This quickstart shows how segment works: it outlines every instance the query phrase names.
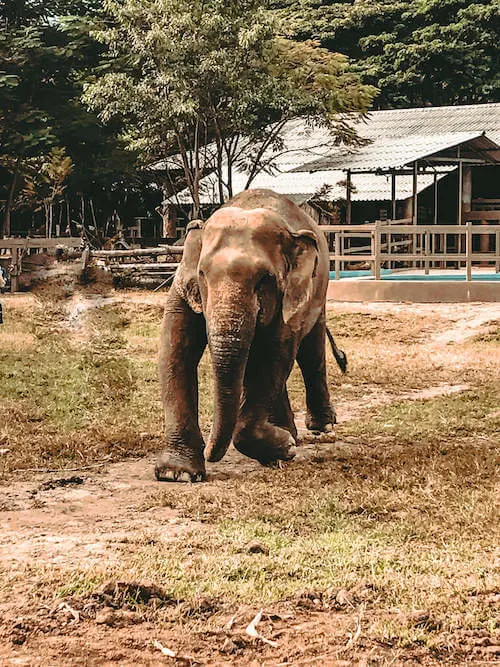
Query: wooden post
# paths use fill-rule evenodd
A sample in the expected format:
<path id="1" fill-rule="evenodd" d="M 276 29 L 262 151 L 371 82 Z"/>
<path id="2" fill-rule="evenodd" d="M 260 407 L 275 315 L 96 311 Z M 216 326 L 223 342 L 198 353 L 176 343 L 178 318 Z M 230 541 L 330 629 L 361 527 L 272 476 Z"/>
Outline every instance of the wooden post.
<path id="1" fill-rule="evenodd" d="M 412 194 L 412 224 L 416 225 L 418 222 L 418 195 L 417 191 L 418 187 L 418 164 L 416 160 L 413 164 Z"/>
<path id="2" fill-rule="evenodd" d="M 500 272 L 500 232 L 497 231 L 495 235 L 495 254 L 496 258 L 495 265 L 495 272 L 498 273 Z"/>
<path id="3" fill-rule="evenodd" d="M 480 234 L 480 253 L 488 253 L 490 248 L 490 234 Z M 488 226 L 488 220 L 481 220 L 481 226 Z M 487 266 L 488 262 L 481 263 Z"/>
<path id="4" fill-rule="evenodd" d="M 344 256 L 345 254 L 345 238 L 344 231 L 340 231 L 340 239 L 341 255 Z M 340 266 L 340 270 L 344 270 L 345 268 L 345 262 L 341 259 Z"/>
<path id="5" fill-rule="evenodd" d="M 414 161 L 413 166 L 412 191 L 412 224 L 417 226 L 418 222 L 418 196 L 417 192 L 418 186 L 418 165 L 417 161 Z M 416 254 L 418 249 L 418 239 L 417 235 L 412 235 L 412 254 Z M 414 269 L 417 265 L 416 260 L 413 260 L 412 265 Z"/>
<path id="6" fill-rule="evenodd" d="M 460 159 L 458 167 L 458 199 L 457 208 L 457 224 L 461 225 L 463 221 L 463 164 Z"/>
<path id="7" fill-rule="evenodd" d="M 462 215 L 471 211 L 472 207 L 472 170 L 470 166 L 464 165 L 462 173 Z"/>
<path id="8" fill-rule="evenodd" d="M 395 220 L 397 215 L 396 210 L 396 174 L 394 168 L 391 172 L 391 212 L 392 220 Z"/>
<path id="9" fill-rule="evenodd" d="M 12 268 L 10 273 L 11 287 L 11 292 L 17 292 L 19 287 L 19 275 L 21 266 L 20 255 L 20 249 L 17 247 L 12 247 L 11 250 L 11 260 Z"/>
<path id="10" fill-rule="evenodd" d="M 430 242 L 431 236 L 429 230 L 425 230 L 425 247 L 424 251 L 427 258 L 425 261 L 425 275 L 429 275 L 430 259 L 429 261 L 428 257 L 430 253 Z"/>
<path id="11" fill-rule="evenodd" d="M 466 258 L 466 279 L 469 283 L 472 279 L 472 222 L 468 221 L 466 224 L 466 238 L 465 242 Z"/>
<path id="12" fill-rule="evenodd" d="M 438 219 L 438 185 L 437 174 L 435 171 L 434 174 L 433 190 L 434 198 L 434 205 L 433 218 L 433 222 L 436 226 Z"/>
<path id="13" fill-rule="evenodd" d="M 340 279 L 340 259 L 337 257 L 341 254 L 340 251 L 340 232 L 336 231 L 338 232 L 335 232 L 335 254 L 336 258 L 334 263 L 335 269 L 335 279 L 338 280 Z"/>
<path id="14" fill-rule="evenodd" d="M 463 222 L 463 211 L 462 207 L 463 187 L 463 163 L 459 158 L 458 165 L 458 190 L 457 213 L 457 225 L 461 226 Z M 458 233 L 457 238 L 457 253 L 461 253 L 464 248 L 463 244 L 462 235 Z M 460 158 L 460 145 L 457 149 L 457 157 Z M 459 260 L 457 263 L 457 268 L 461 268 L 461 263 Z"/>
<path id="15" fill-rule="evenodd" d="M 351 192 L 352 186 L 351 170 L 347 169 L 346 186 L 346 224 L 351 225 L 352 213 Z"/>
<path id="16" fill-rule="evenodd" d="M 375 255 L 374 264 L 374 271 L 376 280 L 381 280 L 381 260 L 380 256 L 381 252 L 381 221 L 375 221 L 374 242 L 374 257 Z"/>
<path id="17" fill-rule="evenodd" d="M 81 263 L 81 270 L 82 272 L 86 270 L 90 259 L 91 252 L 89 247 L 85 247 L 82 254 Z"/>

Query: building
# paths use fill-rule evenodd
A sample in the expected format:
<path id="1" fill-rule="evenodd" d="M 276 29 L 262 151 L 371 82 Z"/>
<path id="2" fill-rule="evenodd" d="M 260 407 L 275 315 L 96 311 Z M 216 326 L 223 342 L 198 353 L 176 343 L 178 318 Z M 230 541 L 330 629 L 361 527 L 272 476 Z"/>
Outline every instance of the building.
<path id="1" fill-rule="evenodd" d="M 381 219 L 402 220 L 417 223 L 459 224 L 468 220 L 488 222 L 500 220 L 500 104 L 473 105 L 372 111 L 367 119 L 354 123 L 359 135 L 368 141 L 365 145 L 355 149 L 332 145 L 324 129 L 308 127 L 301 119 L 291 121 L 285 126 L 283 151 L 273 160 L 273 172 L 260 172 L 250 187 L 268 188 L 287 196 L 308 210 L 320 222 L 362 223 Z M 214 176 L 209 174 L 202 180 L 201 201 L 208 208 L 218 205 Z M 236 171 L 233 175 L 233 192 L 237 193 L 245 188 L 247 173 Z M 175 197 L 176 204 L 190 205 L 189 191 L 184 190 Z"/>

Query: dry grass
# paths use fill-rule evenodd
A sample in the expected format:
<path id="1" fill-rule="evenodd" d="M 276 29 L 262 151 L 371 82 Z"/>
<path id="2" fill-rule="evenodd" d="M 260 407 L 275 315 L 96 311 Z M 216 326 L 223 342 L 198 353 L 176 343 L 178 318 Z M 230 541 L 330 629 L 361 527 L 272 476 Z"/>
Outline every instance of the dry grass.
<path id="1" fill-rule="evenodd" d="M 124 581 L 154 581 L 171 599 L 192 604 L 207 597 L 225 605 L 272 604 L 311 588 L 323 600 L 337 601 L 341 589 L 351 594 L 344 613 L 368 614 L 363 633 L 377 641 L 400 646 L 444 646 L 450 633 L 468 628 L 493 633 L 498 622 L 490 601 L 498 588 L 498 525 L 495 520 L 496 454 L 500 439 L 500 377 L 498 339 L 490 330 L 461 345 L 435 347 L 427 342 L 447 322 L 399 315 L 344 313 L 331 318 L 332 329 L 350 357 L 350 374 L 343 380 L 329 360 L 332 387 L 356 406 L 353 419 L 338 426 L 337 436 L 342 442 L 316 460 L 293 462 L 283 470 L 262 469 L 249 475 L 200 485 L 165 487 L 137 508 L 138 512 L 169 506 L 187 526 L 181 538 L 163 540 L 160 533 L 144 535 L 117 565 L 63 572 L 30 568 L 20 575 L 6 575 L 10 586 L 22 576 L 37 579 L 37 596 L 87 597 L 109 578 Z M 39 300 L 33 313 L 8 302 L 4 312 L 7 323 L 0 331 L 0 444 L 11 451 L 5 458 L 5 473 L 15 468 L 64 465 L 70 460 L 93 461 L 159 448 L 161 417 L 154 363 L 162 309 L 129 301 L 88 312 L 83 329 L 68 329 L 65 303 Z M 447 383 L 468 385 L 468 391 L 419 401 L 397 400 L 398 393 Z M 211 413 L 210 365 L 206 355 L 200 367 L 201 422 L 207 429 Z M 395 403 L 381 407 L 363 403 L 366 391 L 376 389 L 395 396 Z M 305 409 L 301 381 L 296 369 L 289 383 L 294 409 Z M 417 627 L 395 613 L 428 610 L 433 621 Z M 153 616 L 158 622 L 172 619 L 172 609 L 160 607 Z M 248 553 L 247 544 L 256 539 L 265 546 L 265 553 Z"/>

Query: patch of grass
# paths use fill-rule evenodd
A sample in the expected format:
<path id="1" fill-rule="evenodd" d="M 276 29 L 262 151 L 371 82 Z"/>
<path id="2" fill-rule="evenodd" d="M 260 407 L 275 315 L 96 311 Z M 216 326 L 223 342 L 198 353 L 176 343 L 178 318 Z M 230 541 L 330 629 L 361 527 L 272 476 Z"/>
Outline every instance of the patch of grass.
<path id="1" fill-rule="evenodd" d="M 479 603 L 469 592 L 493 586 L 496 568 L 491 558 L 495 543 L 494 452 L 490 442 L 474 443 L 470 440 L 452 443 L 445 455 L 439 447 L 404 446 L 386 451 L 386 446 L 354 447 L 350 456 L 343 455 L 321 464 L 291 464 L 284 471 L 267 470 L 254 477 L 207 484 L 194 489 L 187 487 L 164 491 L 152 502 L 176 509 L 180 515 L 206 525 L 175 545 L 156 545 L 135 556 L 129 565 L 134 573 L 145 566 L 147 572 L 156 573 L 173 594 L 182 597 L 222 594 L 231 600 L 243 600 L 262 603 L 291 595 L 308 588 L 335 591 L 363 584 L 371 587 L 380 609 L 434 608 L 443 619 L 455 613 L 480 625 L 488 622 L 488 607 Z M 249 554 L 244 546 L 255 538 L 266 545 L 270 555 Z"/>
<path id="2" fill-rule="evenodd" d="M 61 586 L 57 586 L 57 581 L 56 584 L 55 597 L 64 598 L 75 596 L 86 596 L 93 592 L 107 580 L 102 572 L 93 571 L 91 572 L 78 572 L 72 573 L 68 581 L 67 581 Z"/>
<path id="3" fill-rule="evenodd" d="M 473 338 L 473 341 L 477 343 L 487 343 L 500 344 L 500 320 L 489 321 L 485 331 L 478 335 Z"/>
<path id="4" fill-rule="evenodd" d="M 449 524 L 436 511 L 419 516 L 429 508 L 414 500 L 411 508 L 382 521 L 346 510 L 349 504 L 316 489 L 314 498 L 303 489 L 309 487 L 310 478 L 307 474 L 302 482 L 302 491 L 307 498 L 299 500 L 300 510 L 295 512 L 298 500 L 287 502 L 290 480 L 274 479 L 274 502 L 282 496 L 281 514 L 272 510 L 268 498 L 269 480 L 258 488 L 253 484 L 253 510 L 246 505 L 241 513 L 229 502 L 230 512 L 222 510 L 220 517 L 212 516 L 205 528 L 196 528 L 178 541 L 143 545 L 111 575 L 129 581 L 141 577 L 163 587 L 173 599 L 191 600 L 204 596 L 221 598 L 227 603 L 265 604 L 295 595 L 304 590 L 317 590 L 334 600 L 339 590 L 365 589 L 363 604 L 382 613 L 419 608 L 430 609 L 447 630 L 458 618 L 476 627 L 486 627 L 491 610 L 473 592 L 494 586 L 496 572 L 492 562 L 491 511 L 478 510 L 478 504 L 472 503 L 466 512 L 465 523 L 470 529 L 456 534 L 456 523 Z M 245 545 L 256 538 L 270 550 L 268 554 L 250 554 Z M 240 486 L 246 496 L 247 484 L 243 481 Z M 405 498 L 406 507 L 413 495 L 409 493 Z M 227 496 L 234 496 L 234 489 L 228 489 Z M 214 493 L 227 494 L 219 487 Z M 184 505 L 181 513 L 191 513 Z M 481 503 L 489 504 L 483 495 Z M 453 502 L 446 510 L 452 512 Z"/>
<path id="5" fill-rule="evenodd" d="M 426 337 L 434 332 L 443 324 L 443 320 L 437 315 L 423 317 L 416 313 L 400 313 L 396 315 L 391 313 L 339 313 L 335 314 L 330 311 L 327 317 L 328 326 L 340 343 L 350 339 L 377 341 L 381 343 L 399 343 L 410 344 L 424 341 Z"/>
<path id="6" fill-rule="evenodd" d="M 116 458 L 128 453 L 135 454 L 160 448 L 161 413 L 154 360 L 137 363 L 133 355 L 129 355 L 126 333 L 131 321 L 119 306 L 106 306 L 89 311 L 83 318 L 84 336 L 69 325 L 66 303 L 45 298 L 32 301 L 31 311 L 21 318 L 9 317 L 10 326 L 30 334 L 30 343 L 24 347 L 2 349 L 0 353 L 0 442 L 9 452 L 2 460 L 4 474 L 13 469 L 64 465 L 69 462 L 93 463 L 102 458 Z M 0 344 L 5 332 L 3 328 L 0 332 Z"/>
<path id="7" fill-rule="evenodd" d="M 492 436 L 500 443 L 500 413 L 498 409 L 500 402 L 500 383 L 495 383 L 480 389 L 442 396 L 428 400 L 399 402 L 374 410 L 368 418 L 347 422 L 339 427 L 340 436 L 357 436 L 366 442 L 373 438 L 381 439 L 401 445 L 418 443 L 423 446 L 432 443 L 446 445 L 455 439 L 473 435 L 480 436 Z"/>
<path id="8" fill-rule="evenodd" d="M 108 578 L 120 582 L 153 582 L 164 590 L 168 600 L 185 601 L 193 607 L 203 597 L 220 600 L 222 605 L 268 605 L 311 589 L 335 609 L 359 617 L 366 613 L 362 634 L 393 645 L 435 647 L 447 641 L 445 635 L 467 627 L 493 632 L 494 615 L 489 593 L 498 590 L 498 528 L 495 503 L 496 453 L 500 430 L 500 373 L 497 360 L 484 340 L 433 349 L 424 344 L 433 324 L 411 316 L 335 316 L 332 329 L 350 357 L 350 374 L 342 379 L 329 355 L 330 384 L 340 384 L 343 400 L 352 399 L 359 414 L 337 426 L 338 441 L 316 461 L 291 462 L 282 470 L 268 469 L 199 485 L 166 485 L 136 511 L 172 508 L 181 527 L 178 537 L 172 537 L 163 529 L 123 550 L 120 561 L 69 571 L 35 567 L 17 575 L 6 571 L 6 587 L 22 579 L 34 582 L 38 597 L 89 598 Z M 1 348 L 0 372 L 5 379 L 0 389 L 0 446 L 13 450 L 4 460 L 7 469 L 40 465 L 62 465 L 72 460 L 88 462 L 161 448 L 162 419 L 155 359 L 162 309 L 129 301 L 89 312 L 81 329 L 69 330 L 64 303 L 46 303 L 41 310 L 12 318 L 7 334 L 27 335 L 26 349 Z M 365 404 L 365 394 L 394 394 L 445 383 L 470 385 L 468 391 L 426 400 L 397 402 L 382 407 Z M 213 404 L 210 357 L 205 354 L 200 365 L 200 421 L 205 432 L 210 425 Z M 295 368 L 288 386 L 295 410 L 304 410 L 304 392 L 299 370 Z M 419 627 L 397 615 L 419 609 L 429 610 L 434 623 Z M 264 553 L 249 553 L 248 544 L 256 539 L 264 545 Z M 348 603 L 337 602 L 339 591 L 348 592 Z M 178 622 L 182 611 L 169 609 Z"/>
<path id="9" fill-rule="evenodd" d="M 381 615 L 370 632 L 381 640 L 432 644 L 436 635 L 435 627 L 417 628 L 400 621 L 381 621 L 385 614 L 418 609 L 430 610 L 441 632 L 451 632 L 457 627 L 490 628 L 491 606 L 480 592 L 494 589 L 498 568 L 494 558 L 498 537 L 495 500 L 497 421 L 498 392 L 493 388 L 384 408 L 371 421 L 363 419 L 344 426 L 356 444 L 339 446 L 323 463 L 292 463 L 283 470 L 262 470 L 243 478 L 216 481 L 197 487 L 170 487 L 150 500 L 147 506 L 164 505 L 177 511 L 180 516 L 202 525 L 176 543 L 147 545 L 126 564 L 126 571 L 154 576 L 178 598 L 220 595 L 227 601 L 263 604 L 311 589 L 335 596 L 339 590 L 368 589 L 361 603 Z M 249 554 L 246 545 L 255 539 L 264 544 L 269 554 Z M 441 418 L 434 434 L 431 424 Z"/>

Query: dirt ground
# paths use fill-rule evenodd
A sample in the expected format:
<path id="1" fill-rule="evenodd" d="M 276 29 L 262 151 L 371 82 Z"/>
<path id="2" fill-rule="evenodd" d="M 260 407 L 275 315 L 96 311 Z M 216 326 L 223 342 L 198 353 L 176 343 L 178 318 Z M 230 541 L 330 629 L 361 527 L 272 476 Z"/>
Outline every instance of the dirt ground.
<path id="1" fill-rule="evenodd" d="M 466 421 L 453 428 L 451 473 L 433 462 L 433 473 L 453 488 L 453 503 L 469 482 L 456 481 L 464 461 L 462 452 L 475 452 L 467 471 L 482 515 L 464 513 L 459 521 L 454 508 L 441 510 L 455 514 L 441 538 L 426 542 L 425 521 L 439 523 L 439 508 L 428 509 L 434 481 L 417 482 L 406 496 L 398 486 L 401 475 L 415 476 L 441 453 L 450 431 L 439 437 L 425 431 L 426 411 L 437 405 L 440 420 L 464 398 L 479 395 L 485 386 L 500 387 L 500 348 L 497 342 L 500 307 L 496 304 L 331 304 L 339 344 L 356 350 L 353 369 L 341 380 L 337 374 L 331 386 L 339 423 L 335 436 L 314 437 L 306 432 L 299 387 L 290 390 L 302 439 L 293 462 L 283 470 L 267 470 L 231 450 L 222 462 L 208 465 L 208 482 L 201 485 L 158 484 L 153 477 L 154 453 L 81 461 L 40 464 L 26 470 L 11 465 L 0 485 L 0 560 L 3 580 L 0 607 L 0 665 L 152 665 L 161 664 L 246 665 L 499 664 L 500 593 L 495 532 L 484 507 L 492 505 L 496 480 L 491 467 L 498 440 L 495 426 L 483 429 L 482 423 L 497 424 L 500 413 L 496 392 L 472 426 Z M 241 582 L 253 581 L 284 566 L 280 558 L 289 546 L 273 539 L 310 539 L 313 549 L 321 549 L 312 528 L 296 528 L 238 510 L 238 494 L 265 493 L 265 484 L 283 486 L 283 498 L 295 494 L 301 483 L 319 491 L 334 485 L 341 521 L 356 521 L 355 530 L 372 531 L 359 548 L 368 550 L 385 537 L 377 533 L 388 512 L 398 512 L 398 531 L 418 519 L 403 541 L 405 558 L 411 558 L 413 541 L 429 551 L 436 564 L 443 542 L 465 535 L 468 552 L 462 544 L 448 593 L 442 583 L 428 584 L 441 565 L 425 566 L 425 585 L 414 577 L 398 598 L 391 592 L 391 572 L 364 571 L 346 546 L 338 567 L 350 570 L 344 581 L 336 572 L 330 581 L 317 563 L 314 575 L 294 575 L 296 581 L 275 590 L 265 580 L 247 591 L 234 575 L 198 586 L 189 573 L 199 580 L 217 557 L 203 542 L 216 552 L 230 531 L 238 530 L 237 548 L 227 558 L 237 558 Z M 165 295 L 136 292 L 103 296 L 77 295 L 67 301 L 65 325 L 74 343 L 90 339 L 86 313 L 101 306 L 158 307 Z M 467 609 L 426 606 L 427 585 L 439 589 L 439 595 L 467 598 Z M 401 430 L 396 422 L 415 409 L 422 411 L 421 447 L 414 451 L 415 430 Z M 387 494 L 363 505 L 362 488 L 391 474 Z M 3 298 L 5 311 L 30 310 L 33 296 Z M 5 332 L 3 343 L 15 350 L 24 334 Z M 151 450 L 162 446 L 157 428 L 150 427 Z M 13 431 L 6 431 L 0 454 L 7 458 Z M 237 505 L 220 519 L 219 498 Z M 475 561 L 473 532 L 477 520 L 477 546 L 485 560 Z M 413 601 L 412 585 L 424 595 Z M 376 362 L 381 344 L 388 355 Z M 143 339 L 127 343 L 144 349 Z M 33 431 L 33 437 L 43 440 L 43 432 Z M 414 502 L 415 514 L 404 514 Z M 300 572 L 307 572 L 307 563 L 300 563 Z M 168 590 L 172 577 L 179 583 Z M 309 526 L 310 508 L 303 524 Z"/>

